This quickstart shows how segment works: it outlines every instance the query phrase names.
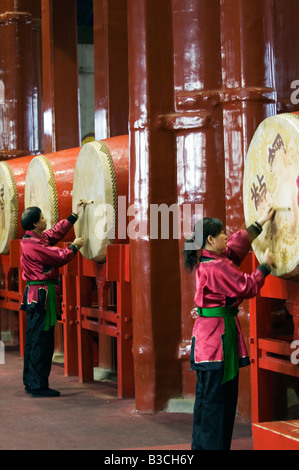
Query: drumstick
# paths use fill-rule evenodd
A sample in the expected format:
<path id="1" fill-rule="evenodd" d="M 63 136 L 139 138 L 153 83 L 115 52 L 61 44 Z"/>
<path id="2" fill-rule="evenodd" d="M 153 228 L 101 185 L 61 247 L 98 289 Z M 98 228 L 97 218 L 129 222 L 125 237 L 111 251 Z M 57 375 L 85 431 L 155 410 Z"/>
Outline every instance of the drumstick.
<path id="1" fill-rule="evenodd" d="M 87 200 L 85 204 L 92 204 L 95 202 L 93 200 L 89 200 L 88 202 Z"/>
<path id="2" fill-rule="evenodd" d="M 276 211 L 279 210 L 283 210 L 290 211 L 291 209 L 290 207 L 278 206 L 276 207 L 274 207 L 275 212 Z"/>

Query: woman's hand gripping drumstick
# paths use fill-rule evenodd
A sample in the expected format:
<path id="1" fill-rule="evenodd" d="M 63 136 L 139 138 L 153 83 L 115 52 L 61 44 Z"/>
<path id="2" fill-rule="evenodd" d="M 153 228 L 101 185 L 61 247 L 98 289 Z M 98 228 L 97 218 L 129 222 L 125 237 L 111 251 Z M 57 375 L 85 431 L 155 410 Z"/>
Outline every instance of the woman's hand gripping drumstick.
<path id="1" fill-rule="evenodd" d="M 271 204 L 268 204 L 265 209 L 263 214 L 261 216 L 258 221 L 258 223 L 262 226 L 268 221 L 274 218 L 277 208 Z M 262 263 L 264 263 L 271 267 L 275 268 L 276 267 L 273 253 L 267 248 L 263 254 L 262 252 L 261 259 Z"/>
<path id="2" fill-rule="evenodd" d="M 95 201 L 91 200 L 80 199 L 78 203 L 77 204 L 76 215 L 78 215 L 83 211 L 81 210 L 85 209 L 86 205 L 91 204 L 95 203 L 93 202 Z"/>
<path id="3" fill-rule="evenodd" d="M 270 204 L 268 204 L 265 209 L 264 212 L 257 221 L 258 222 L 260 226 L 262 226 L 269 220 L 274 216 L 275 212 L 276 209 Z"/>
<path id="4" fill-rule="evenodd" d="M 86 206 L 86 204 L 90 203 L 90 201 L 87 201 L 81 198 L 77 204 L 75 215 L 76 214 L 78 217 L 82 211 Z M 84 243 L 84 238 L 82 237 L 77 237 L 72 243 L 79 249 L 83 247 Z"/>

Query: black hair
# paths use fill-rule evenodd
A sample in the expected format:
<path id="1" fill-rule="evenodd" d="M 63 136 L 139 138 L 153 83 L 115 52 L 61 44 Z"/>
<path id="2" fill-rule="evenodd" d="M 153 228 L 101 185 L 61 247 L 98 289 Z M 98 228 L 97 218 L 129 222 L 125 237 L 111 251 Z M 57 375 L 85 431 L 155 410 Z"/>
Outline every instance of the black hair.
<path id="1" fill-rule="evenodd" d="M 36 227 L 33 225 L 35 224 L 39 221 L 41 213 L 41 209 L 37 207 L 33 206 L 26 208 L 23 212 L 21 216 L 21 224 L 24 230 L 32 230 Z"/>
<path id="2" fill-rule="evenodd" d="M 197 221 L 195 225 L 194 232 L 190 239 L 186 240 L 185 245 L 183 252 L 184 260 L 184 265 L 185 269 L 191 272 L 198 263 L 198 259 L 197 250 L 202 248 L 206 245 L 209 235 L 215 237 L 219 235 L 223 230 L 223 224 L 220 220 L 216 218 L 211 218 L 205 217 Z"/>

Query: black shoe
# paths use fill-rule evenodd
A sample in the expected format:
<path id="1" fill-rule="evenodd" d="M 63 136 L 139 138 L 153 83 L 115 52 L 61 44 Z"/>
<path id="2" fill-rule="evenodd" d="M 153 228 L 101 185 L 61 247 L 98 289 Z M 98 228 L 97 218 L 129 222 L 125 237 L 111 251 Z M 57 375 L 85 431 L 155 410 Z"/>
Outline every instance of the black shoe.
<path id="1" fill-rule="evenodd" d="M 60 396 L 60 392 L 49 388 L 43 388 L 41 389 L 32 389 L 31 392 L 31 396 L 34 397 L 56 397 Z"/>
<path id="2" fill-rule="evenodd" d="M 25 385 L 25 393 L 29 393 L 27 394 L 31 393 L 31 388 L 27 385 Z"/>

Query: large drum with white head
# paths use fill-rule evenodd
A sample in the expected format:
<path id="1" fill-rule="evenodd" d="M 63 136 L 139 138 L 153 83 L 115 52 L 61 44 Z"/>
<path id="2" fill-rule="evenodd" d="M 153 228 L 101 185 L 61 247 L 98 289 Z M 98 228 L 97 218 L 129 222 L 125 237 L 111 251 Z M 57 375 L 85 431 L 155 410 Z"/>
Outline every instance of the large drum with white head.
<path id="1" fill-rule="evenodd" d="M 253 248 L 257 258 L 261 263 L 261 255 L 268 247 L 275 257 L 276 269 L 272 271 L 273 275 L 284 278 L 297 279 L 299 272 L 299 198 L 298 194 L 299 178 L 299 116 L 295 113 L 288 113 L 266 118 L 258 127 L 250 144 L 245 161 L 243 187 L 243 198 L 245 221 L 247 226 L 259 219 L 267 204 L 271 203 L 276 210 L 273 219 L 265 224 L 262 232 L 253 243 Z"/>
<path id="2" fill-rule="evenodd" d="M 98 141 L 89 142 L 82 147 L 77 160 L 74 176 L 73 191 L 73 211 L 78 201 L 82 198 L 89 201 L 74 227 L 76 236 L 84 238 L 84 245 L 80 251 L 85 258 L 98 262 L 104 262 L 106 258 L 106 252 L 107 246 L 113 243 L 124 243 L 128 241 L 126 229 L 128 190 L 129 144 L 129 135 L 124 135 Z"/>
<path id="3" fill-rule="evenodd" d="M 26 173 L 28 166 L 34 156 L 27 156 L 25 157 L 16 158 L 0 162 L 0 253 L 5 254 L 9 254 L 9 240 L 17 238 L 21 238 L 24 233 L 20 221 L 21 215 L 24 209 L 24 196 Z"/>
<path id="4" fill-rule="evenodd" d="M 40 208 L 47 221 L 47 229 L 51 228 L 60 220 L 68 217 L 72 212 L 72 190 L 74 173 L 76 162 L 80 151 L 80 147 L 43 155 L 36 156 L 29 164 L 26 177 L 25 194 L 25 208 L 32 206 L 36 206 Z M 74 236 L 73 228 L 64 239 L 65 241 L 73 240 Z"/>

